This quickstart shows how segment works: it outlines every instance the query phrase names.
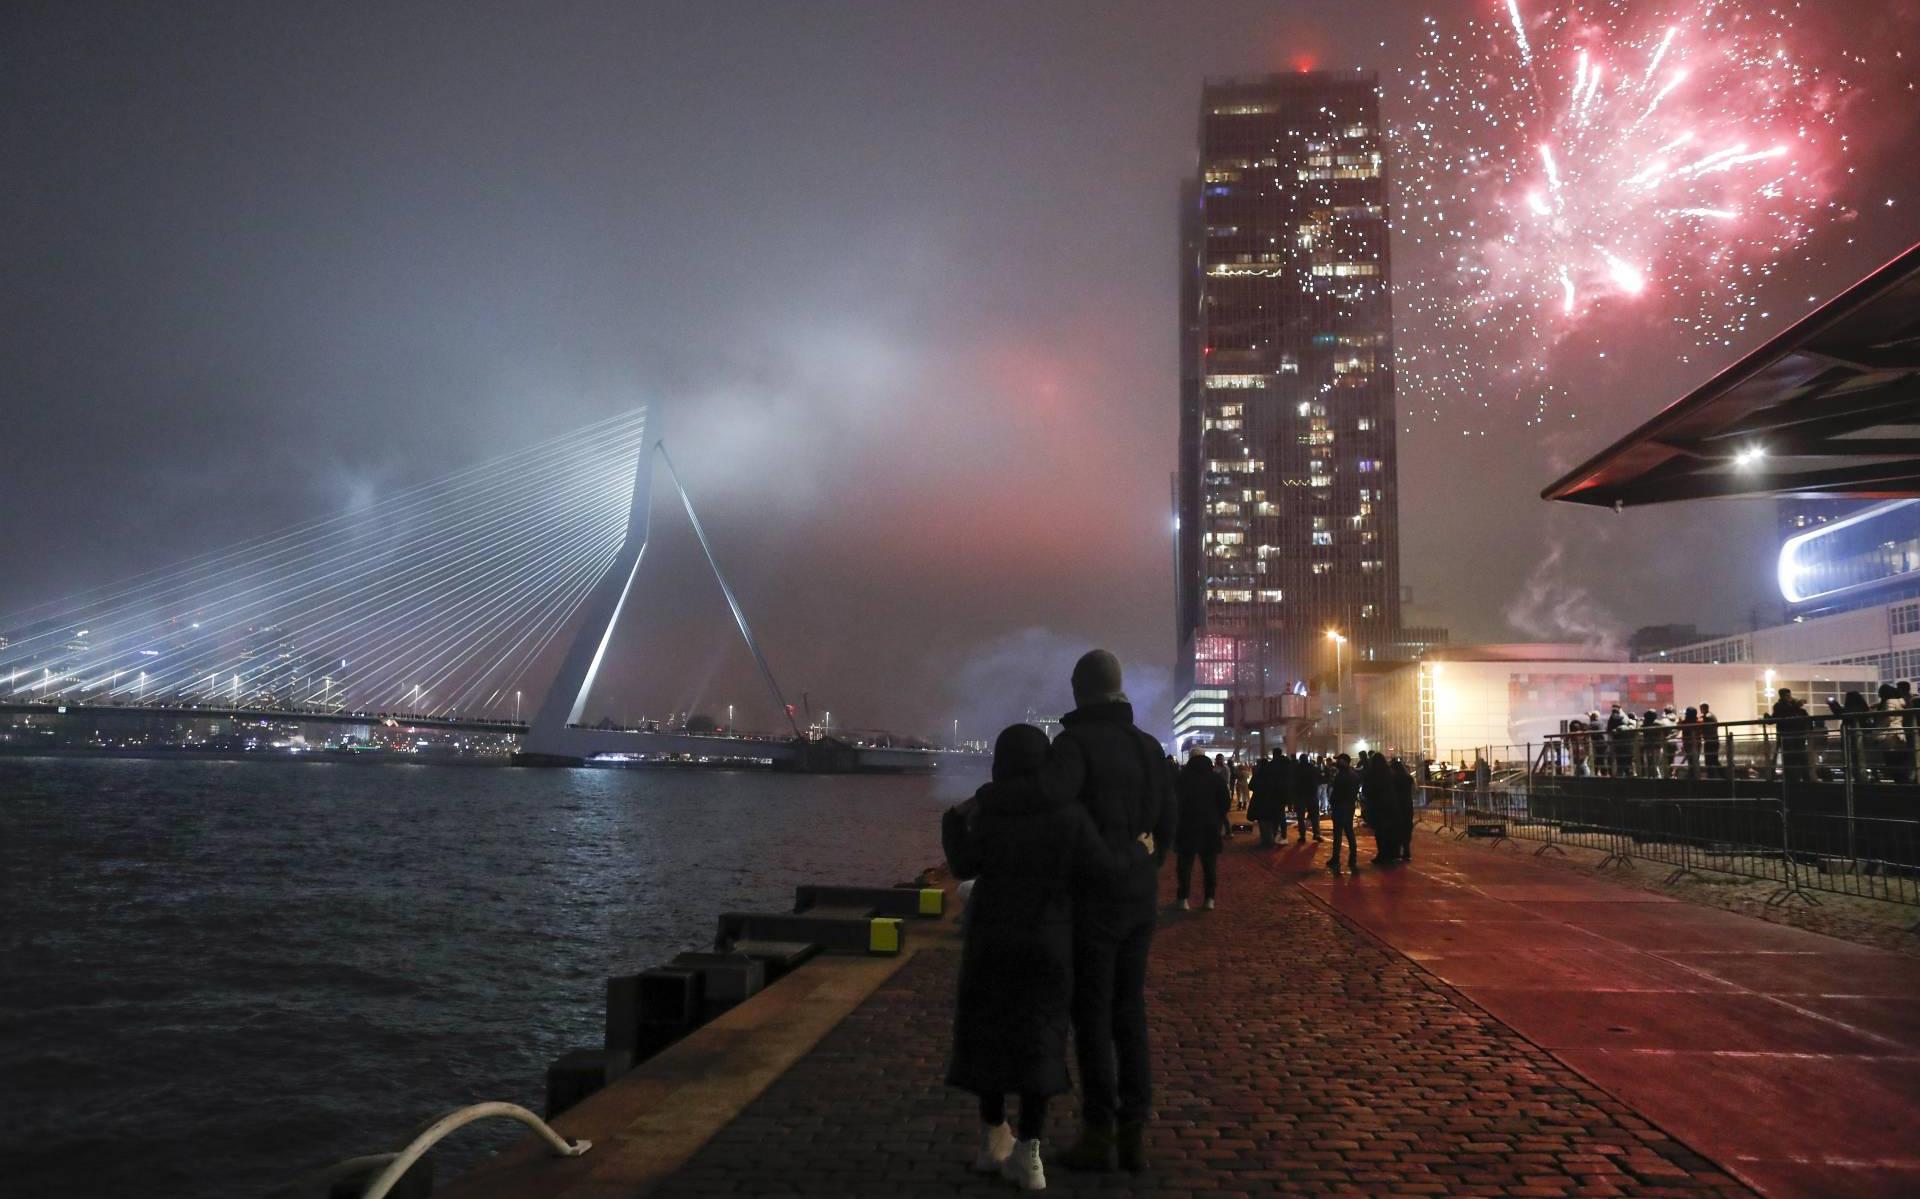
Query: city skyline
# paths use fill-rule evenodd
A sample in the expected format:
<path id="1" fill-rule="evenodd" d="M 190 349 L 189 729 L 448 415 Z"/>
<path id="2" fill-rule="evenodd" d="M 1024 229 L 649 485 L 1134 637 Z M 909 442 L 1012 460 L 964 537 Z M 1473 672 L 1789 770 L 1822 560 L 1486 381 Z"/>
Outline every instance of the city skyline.
<path id="1" fill-rule="evenodd" d="M 137 9 L 13 8 L 0 18 L 10 122 L 0 144 L 26 171 L 3 238 L 17 280 L 0 355 L 9 439 L 31 448 L 0 481 L 0 610 L 12 610 L 357 505 L 640 403 L 654 407 L 783 682 L 849 721 L 976 735 L 1027 710 L 1061 710 L 1072 657 L 1094 642 L 1121 653 L 1143 715 L 1163 731 L 1175 690 L 1167 479 L 1176 466 L 1178 357 L 1167 246 L 1177 180 L 1193 171 L 1193 106 L 1205 76 L 1338 66 L 1379 70 L 1387 125 L 1405 121 L 1427 15 L 1453 31 L 1498 12 L 1482 3 L 1386 14 L 1362 31 L 1342 4 L 1050 5 L 1046 7 L 577 7 L 561 20 L 510 13 L 347 10 L 328 20 L 217 6 L 165 17 Z M 1897 155 L 1910 129 L 1908 68 L 1847 47 L 1898 42 L 1911 6 L 1834 6 L 1801 15 L 1796 52 L 1851 74 L 1852 171 L 1834 185 L 1855 216 L 1817 230 L 1738 345 L 1707 355 L 1648 314 L 1612 310 L 1562 352 L 1564 424 L 1404 421 L 1399 431 L 1404 571 L 1423 624 L 1447 623 L 1461 640 L 1611 632 L 1676 619 L 1726 629 L 1766 594 L 1775 519 L 1766 505 L 1725 505 L 1690 514 L 1549 512 L 1538 486 L 1906 245 L 1915 166 Z M 657 604 L 628 630 L 609 702 L 641 712 L 754 703 L 754 670 L 681 529 L 661 533 Z M 1436 252 L 1395 229 L 1395 275 L 1431 270 Z"/>

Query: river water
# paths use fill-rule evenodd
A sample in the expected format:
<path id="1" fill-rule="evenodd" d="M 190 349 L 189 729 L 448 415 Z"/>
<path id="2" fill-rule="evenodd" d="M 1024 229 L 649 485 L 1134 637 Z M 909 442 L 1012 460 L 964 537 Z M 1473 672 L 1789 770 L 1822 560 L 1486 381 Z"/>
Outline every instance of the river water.
<path id="1" fill-rule="evenodd" d="M 0 759 L 0 1192 L 22 1195 L 257 1196 L 313 1165 L 395 1147 L 420 1122 L 466 1102 L 504 1098 L 541 1110 L 546 1063 L 564 1051 L 601 1042 L 605 977 L 662 963 L 683 948 L 706 948 L 721 910 L 786 910 L 799 882 L 894 883 L 939 860 L 938 811 L 972 786 L 956 778 L 774 776 L 756 773 L 520 769 L 387 764 L 46 759 Z M 515 1134 L 461 1133 L 435 1161 L 442 1181 Z"/>

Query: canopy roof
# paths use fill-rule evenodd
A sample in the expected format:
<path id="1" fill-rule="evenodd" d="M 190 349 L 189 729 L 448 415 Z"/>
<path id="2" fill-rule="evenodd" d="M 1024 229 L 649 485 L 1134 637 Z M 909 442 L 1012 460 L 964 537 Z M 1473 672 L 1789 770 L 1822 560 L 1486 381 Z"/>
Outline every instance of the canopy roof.
<path id="1" fill-rule="evenodd" d="M 1878 499 L 1920 496 L 1920 243 L 1903 253 L 1541 492 L 1543 498 L 1614 507 L 1716 497 L 1788 496 Z"/>

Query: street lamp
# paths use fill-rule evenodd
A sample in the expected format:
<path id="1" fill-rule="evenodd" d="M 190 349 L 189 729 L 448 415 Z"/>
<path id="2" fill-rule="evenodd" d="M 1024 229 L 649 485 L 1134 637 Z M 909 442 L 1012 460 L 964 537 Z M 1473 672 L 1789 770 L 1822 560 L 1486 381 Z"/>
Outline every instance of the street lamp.
<path id="1" fill-rule="evenodd" d="M 958 721 L 956 717 L 953 722 L 953 733 L 952 744 L 953 748 L 957 750 L 960 746 L 958 735 Z"/>
<path id="2" fill-rule="evenodd" d="M 515 720 L 517 724 L 521 721 L 522 691 L 516 688 L 515 697 L 516 704 L 515 709 Z"/>
<path id="3" fill-rule="evenodd" d="M 1340 701 L 1336 707 L 1337 722 L 1336 741 L 1336 754 L 1340 744 L 1344 743 L 1344 683 L 1342 669 L 1342 649 L 1347 640 L 1339 631 L 1328 629 L 1325 636 L 1333 642 L 1336 659 L 1336 688 Z"/>

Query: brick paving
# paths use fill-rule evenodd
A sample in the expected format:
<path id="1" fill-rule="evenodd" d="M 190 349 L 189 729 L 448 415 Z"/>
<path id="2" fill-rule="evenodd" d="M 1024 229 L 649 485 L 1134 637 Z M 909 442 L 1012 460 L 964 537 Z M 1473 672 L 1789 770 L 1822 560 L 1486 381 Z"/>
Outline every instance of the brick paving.
<path id="1" fill-rule="evenodd" d="M 1753 1194 L 1718 1168 L 1462 998 L 1406 958 L 1359 932 L 1294 883 L 1312 864 L 1305 851 L 1263 856 L 1240 842 L 1221 861 L 1221 911 L 1167 914 L 1155 947 L 1150 995 L 1158 1116 L 1148 1138 L 1155 1169 L 1146 1177 L 1076 1175 L 1049 1165 L 1049 1190 L 1088 1194 L 1150 1193 L 1175 1199 L 1265 1195 L 1707 1196 Z M 1007 1184 L 966 1172 L 977 1131 L 971 1098 L 941 1085 L 958 953 L 938 947 L 920 951 L 883 987 L 653 1193 L 680 1196 L 742 1195 L 929 1196 L 1007 1193 Z M 1075 1105 L 1062 1098 L 1050 1114 L 1049 1149 L 1071 1137 Z"/>

